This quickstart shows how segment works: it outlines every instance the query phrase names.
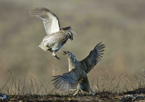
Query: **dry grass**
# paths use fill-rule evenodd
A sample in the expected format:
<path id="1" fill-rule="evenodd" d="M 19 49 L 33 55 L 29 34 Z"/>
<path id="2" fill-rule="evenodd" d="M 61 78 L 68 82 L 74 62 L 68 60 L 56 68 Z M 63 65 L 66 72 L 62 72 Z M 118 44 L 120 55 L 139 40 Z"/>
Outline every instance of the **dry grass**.
<path id="1" fill-rule="evenodd" d="M 28 87 L 26 87 L 25 78 L 22 80 L 15 78 L 10 70 L 8 70 L 10 76 L 7 80 L 7 81 L 0 89 L 1 92 L 6 93 L 9 97 L 8 101 L 9 100 L 14 101 L 55 101 L 65 101 L 67 102 L 72 101 L 79 102 L 98 101 L 109 101 L 107 102 L 115 101 L 119 101 L 119 99 L 125 95 L 130 94 L 137 95 L 141 94 L 141 95 L 145 96 L 145 80 L 144 76 L 145 72 L 144 69 L 141 74 L 137 76 L 136 75 L 134 76 L 138 83 L 136 85 L 128 78 L 127 73 L 123 72 L 117 77 L 114 77 L 107 68 L 106 70 L 108 74 L 108 80 L 104 80 L 103 78 L 98 79 L 100 78 L 95 79 L 94 77 L 94 81 L 97 81 L 97 84 L 92 86 L 97 90 L 95 96 L 91 96 L 80 94 L 76 96 L 72 96 L 72 92 L 59 92 L 58 90 L 54 90 L 48 91 L 48 85 L 49 83 L 45 85 L 40 80 L 36 80 L 32 75 L 30 78 L 31 85 Z M 144 98 L 142 97 L 134 99 L 137 101 L 138 100 L 144 100 Z M 26 88 L 28 88 L 29 91 L 26 91 Z"/>
<path id="2" fill-rule="evenodd" d="M 144 73 L 145 75 L 144 69 L 140 75 L 134 75 L 134 77 L 137 83 L 132 82 L 129 78 L 127 74 L 128 73 L 123 72 L 119 75 L 116 77 L 114 77 L 106 68 L 108 75 L 103 77 L 105 78 L 99 78 L 95 79 L 94 77 L 94 81 L 98 82 L 96 83 L 98 84 L 93 84 L 92 87 L 95 91 L 96 89 L 96 93 L 101 92 L 119 93 L 123 93 L 134 90 L 141 88 L 145 88 L 145 82 Z M 10 76 L 0 89 L 1 92 L 11 95 L 16 95 L 35 94 L 43 95 L 52 94 L 58 94 L 62 95 L 69 94 L 71 93 L 62 93 L 57 90 L 51 89 L 53 90 L 48 89 L 49 82 L 46 84 L 45 84 L 41 81 L 34 78 L 33 76 L 29 77 L 29 79 L 31 84 L 28 88 L 28 86 L 26 86 L 25 78 L 22 80 L 15 78 L 10 70 L 8 70 Z M 106 78 L 104 77 L 108 77 L 109 78 Z M 104 74 L 105 75 L 105 71 Z M 29 89 L 26 89 L 27 88 Z M 28 90 L 30 91 L 27 91 Z"/>
<path id="3" fill-rule="evenodd" d="M 80 60 L 87 56 L 91 49 L 100 41 L 104 41 L 106 45 L 105 53 L 103 58 L 101 62 L 88 74 L 91 86 L 98 92 L 102 92 L 106 91 L 113 92 L 125 92 L 136 89 L 140 88 L 144 88 L 144 75 L 141 71 L 145 68 L 145 63 L 143 62 L 145 58 L 145 54 L 144 53 L 145 49 L 144 45 L 145 31 L 145 11 L 144 13 L 145 5 L 145 1 L 141 0 L 136 0 L 120 1 L 115 0 L 107 1 L 109 0 L 97 1 L 85 1 L 81 0 L 65 1 L 64 0 L 60 1 L 54 0 L 52 1 L 44 0 L 40 2 L 39 0 L 31 1 L 27 0 L 23 1 L 15 0 L 9 1 L 0 1 L 0 10 L 1 14 L 0 19 L 0 50 L 0 85 L 1 91 L 10 94 L 23 95 L 27 93 L 36 94 L 48 94 L 52 89 L 52 84 L 51 80 L 53 73 L 53 69 L 57 69 L 55 75 L 61 74 L 68 71 L 67 59 L 61 54 L 63 50 L 68 50 L 75 54 L 76 58 Z M 77 34 L 74 41 L 67 43 L 57 55 L 61 57 L 61 61 L 57 61 L 57 59 L 52 58 L 50 53 L 42 51 L 43 50 L 36 48 L 42 39 L 46 35 L 41 20 L 36 18 L 31 18 L 28 14 L 29 10 L 36 7 L 46 7 L 55 13 L 59 17 L 62 27 L 70 25 Z M 9 69 L 10 71 L 6 70 Z"/>
<path id="4" fill-rule="evenodd" d="M 85 95 L 80 94 L 76 96 L 72 96 L 72 93 L 66 92 L 67 93 L 63 93 L 58 92 L 60 91 L 54 90 L 48 92 L 48 85 L 49 84 L 45 85 L 39 80 L 36 80 L 35 78 L 31 76 L 30 78 L 31 86 L 28 87 L 29 92 L 26 92 L 26 85 L 25 80 L 24 78 L 23 83 L 21 80 L 17 80 L 17 79 L 13 77 L 12 73 L 9 69 L 10 78 L 7 81 L 0 89 L 1 92 L 5 92 L 9 97 L 8 101 L 9 100 L 14 101 L 50 101 L 48 102 L 55 101 L 62 101 L 71 102 L 69 101 L 79 102 L 98 101 L 105 101 L 109 102 L 114 101 L 119 101 L 119 99 L 125 95 L 130 94 L 137 95 L 141 94 L 141 95 L 145 96 L 145 88 L 144 69 L 143 72 L 142 71 L 141 76 L 135 76 L 135 77 L 138 82 L 136 88 L 133 83 L 128 79 L 127 75 L 124 75 L 124 73 L 122 73 L 117 77 L 116 78 L 108 71 L 109 79 L 106 83 L 106 81 L 102 79 L 97 79 L 97 85 L 93 85 L 97 90 L 95 96 L 91 96 Z M 145 100 L 143 99 L 145 98 L 141 97 L 136 99 L 133 101 L 141 100 Z M 122 84 L 122 80 L 126 81 L 126 83 Z M 96 80 L 95 78 L 94 80 Z M 131 87 L 128 87 L 129 86 Z"/>

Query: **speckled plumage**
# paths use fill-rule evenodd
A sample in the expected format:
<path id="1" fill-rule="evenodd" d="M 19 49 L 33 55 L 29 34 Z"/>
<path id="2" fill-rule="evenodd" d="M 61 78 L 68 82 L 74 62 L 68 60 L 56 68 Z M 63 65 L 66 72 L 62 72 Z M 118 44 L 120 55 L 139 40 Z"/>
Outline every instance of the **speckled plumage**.
<path id="1" fill-rule="evenodd" d="M 39 8 L 36 8 L 30 11 L 30 15 L 33 17 L 34 16 L 39 18 L 43 20 L 43 22 L 46 33 L 47 36 L 45 36 L 39 46 L 42 50 L 47 51 L 49 51 L 53 54 L 51 55 L 54 56 L 58 59 L 60 58 L 58 56 L 57 58 L 56 52 L 58 52 L 63 46 L 67 41 L 68 39 L 73 40 L 73 34 L 75 33 L 71 28 L 71 27 L 60 28 L 60 25 L 58 17 L 49 10 L 45 8 L 41 8 L 43 7 Z"/>
<path id="2" fill-rule="evenodd" d="M 61 48 L 67 41 L 69 38 L 68 32 L 69 33 L 66 29 L 66 31 L 62 30 L 59 31 L 53 34 L 45 36 L 39 46 L 39 47 L 45 51 L 49 51 L 47 50 L 51 48 L 52 51 L 58 52 Z"/>
<path id="3" fill-rule="evenodd" d="M 86 58 L 81 61 L 77 61 L 75 57 L 72 53 L 68 51 L 64 51 L 64 53 L 68 58 L 69 72 L 61 75 L 56 76 L 55 75 L 53 80 L 54 82 L 53 84 L 56 89 L 65 90 L 72 90 L 76 89 L 76 92 L 72 95 L 76 95 L 81 89 L 82 94 L 84 92 L 88 92 L 86 93 L 94 95 L 94 93 L 90 87 L 87 75 L 87 73 L 89 73 L 91 69 L 93 69 L 95 65 L 97 65 L 99 61 L 100 61 L 103 54 L 104 54 L 104 50 L 105 46 L 102 41 L 101 43 L 100 41 L 100 43 L 95 46 L 95 47 Z"/>

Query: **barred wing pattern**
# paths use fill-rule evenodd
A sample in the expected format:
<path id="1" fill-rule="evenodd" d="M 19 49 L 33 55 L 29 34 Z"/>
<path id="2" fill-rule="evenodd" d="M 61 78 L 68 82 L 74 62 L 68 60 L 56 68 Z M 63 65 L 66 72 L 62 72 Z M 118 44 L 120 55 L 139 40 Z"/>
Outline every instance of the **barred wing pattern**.
<path id="1" fill-rule="evenodd" d="M 81 77 L 80 72 L 77 68 L 74 69 L 67 73 L 61 74 L 63 75 L 53 76 L 54 78 L 55 79 L 51 80 L 55 82 L 53 84 L 56 89 L 63 90 L 63 91 L 67 90 L 76 89 L 77 86 L 80 78 Z"/>
<path id="2" fill-rule="evenodd" d="M 97 66 L 97 64 L 101 59 L 104 53 L 105 44 L 104 46 L 103 42 L 100 42 L 100 43 L 95 46 L 95 47 L 86 58 L 81 61 L 83 64 L 84 62 L 87 68 L 84 68 L 85 72 L 88 73 L 89 73 L 91 69 L 93 69 L 96 64 Z"/>
<path id="3" fill-rule="evenodd" d="M 41 8 L 43 7 L 39 8 L 36 8 L 30 11 L 29 14 L 33 17 L 34 16 L 39 18 L 43 20 L 44 27 L 47 35 L 57 32 L 60 30 L 60 25 L 58 17 L 49 10 L 45 8 Z"/>
<path id="4" fill-rule="evenodd" d="M 64 51 L 64 55 L 66 55 L 68 57 L 69 67 L 70 72 L 66 73 L 62 75 L 56 76 L 55 75 L 53 81 L 55 82 L 53 83 L 55 88 L 58 89 L 65 91 L 66 90 L 76 89 L 76 92 L 72 95 L 75 95 L 81 90 L 82 93 L 84 91 L 90 94 L 95 95 L 95 94 L 92 90 L 89 84 L 88 77 L 87 78 L 87 73 L 89 73 L 92 68 L 100 61 L 102 56 L 103 56 L 104 52 L 105 44 L 104 46 L 103 42 L 98 43 L 95 47 L 85 59 L 81 61 L 77 61 L 75 57 L 72 53 L 68 51 Z"/>

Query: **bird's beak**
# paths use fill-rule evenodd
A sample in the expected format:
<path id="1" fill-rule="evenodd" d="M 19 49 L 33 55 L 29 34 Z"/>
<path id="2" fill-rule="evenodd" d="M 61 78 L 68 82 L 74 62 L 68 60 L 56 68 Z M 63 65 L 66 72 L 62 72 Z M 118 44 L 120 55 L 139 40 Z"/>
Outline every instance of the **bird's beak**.
<path id="1" fill-rule="evenodd" d="M 64 52 L 63 55 L 66 55 L 68 53 L 66 51 L 62 51 Z"/>

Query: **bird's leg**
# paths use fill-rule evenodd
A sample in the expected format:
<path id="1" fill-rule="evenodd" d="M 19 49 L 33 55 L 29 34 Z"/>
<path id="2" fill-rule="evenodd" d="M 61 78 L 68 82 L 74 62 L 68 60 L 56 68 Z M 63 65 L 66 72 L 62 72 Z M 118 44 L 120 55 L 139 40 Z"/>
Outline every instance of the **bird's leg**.
<path id="1" fill-rule="evenodd" d="M 56 55 L 55 57 L 59 60 L 61 59 Z"/>
<path id="2" fill-rule="evenodd" d="M 84 91 L 82 90 L 81 91 L 81 92 L 84 96 Z"/>
<path id="3" fill-rule="evenodd" d="M 60 59 L 56 54 L 55 52 L 52 52 L 52 56 L 57 58 L 59 61 Z"/>
<path id="4" fill-rule="evenodd" d="M 79 89 L 77 89 L 77 91 L 72 95 L 75 96 L 79 91 Z"/>
<path id="5" fill-rule="evenodd" d="M 51 49 L 48 45 L 47 47 L 49 48 L 46 50 L 51 52 L 53 57 L 56 57 L 59 61 L 60 59 L 56 54 L 56 53 L 52 51 L 52 47 Z"/>
<path id="6" fill-rule="evenodd" d="M 47 47 L 49 48 L 46 50 L 52 52 L 52 47 L 51 49 L 48 45 Z"/>

